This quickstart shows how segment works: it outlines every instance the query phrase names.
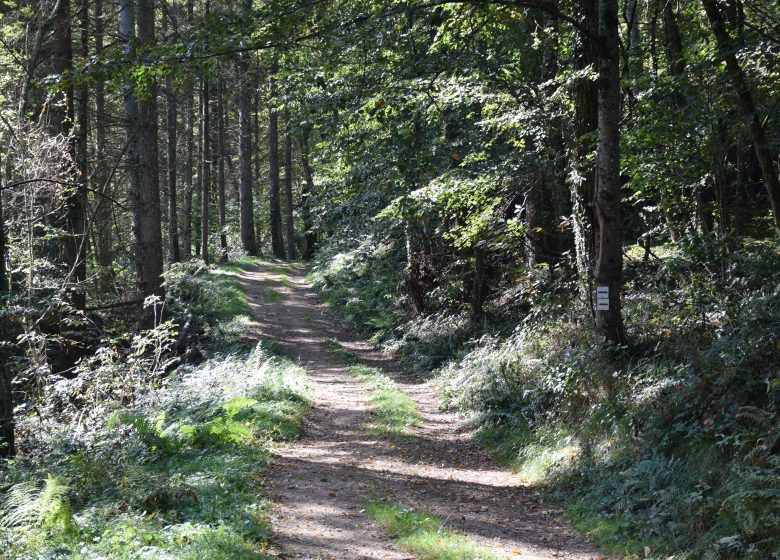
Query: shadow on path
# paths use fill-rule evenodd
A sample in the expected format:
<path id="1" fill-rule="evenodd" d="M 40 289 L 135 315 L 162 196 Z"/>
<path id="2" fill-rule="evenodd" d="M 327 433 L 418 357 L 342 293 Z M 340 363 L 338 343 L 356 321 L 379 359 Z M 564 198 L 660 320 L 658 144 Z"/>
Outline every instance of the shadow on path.
<path id="1" fill-rule="evenodd" d="M 302 439 L 278 448 L 279 457 L 267 475 L 266 484 L 275 503 L 272 525 L 282 558 L 363 559 L 410 559 L 415 557 L 395 548 L 390 540 L 361 512 L 367 499 L 386 499 L 405 506 L 429 510 L 482 545 L 490 547 L 498 557 L 530 559 L 566 558 L 579 560 L 604 558 L 559 520 L 560 512 L 540 501 L 531 490 L 521 485 L 510 470 L 499 467 L 471 441 L 471 434 L 456 415 L 442 412 L 433 386 L 402 370 L 389 358 L 352 336 L 326 307 L 320 305 L 304 280 L 303 268 L 295 264 L 286 271 L 277 265 L 264 265 L 242 274 L 241 281 L 263 337 L 278 344 L 286 355 L 300 362 L 310 376 L 314 405 Z M 380 368 L 416 401 L 422 421 L 411 437 L 396 442 L 368 436 L 362 426 L 371 419 L 370 393 L 327 349 L 324 339 L 333 337 L 368 364 Z M 270 289 L 282 296 L 270 301 L 268 295 Z"/>

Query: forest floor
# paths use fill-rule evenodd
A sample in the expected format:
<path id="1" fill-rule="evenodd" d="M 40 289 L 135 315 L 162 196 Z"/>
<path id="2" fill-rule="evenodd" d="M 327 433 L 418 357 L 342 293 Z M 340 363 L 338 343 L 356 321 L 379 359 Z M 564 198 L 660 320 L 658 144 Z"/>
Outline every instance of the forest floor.
<path id="1" fill-rule="evenodd" d="M 264 339 L 275 342 L 288 357 L 299 362 L 311 379 L 314 407 L 307 419 L 303 438 L 276 448 L 278 456 L 264 482 L 274 502 L 272 521 L 275 545 L 281 558 L 359 559 L 466 559 L 470 558 L 577 559 L 606 558 L 567 527 L 562 511 L 542 501 L 507 468 L 500 467 L 472 442 L 472 431 L 458 415 L 443 412 L 434 387 L 399 368 L 392 360 L 354 337 L 309 289 L 302 265 L 267 263 L 241 274 L 241 282 Z M 399 430 L 392 428 L 399 418 L 408 423 Z M 397 406 L 412 408 L 401 414 L 392 408 Z"/>

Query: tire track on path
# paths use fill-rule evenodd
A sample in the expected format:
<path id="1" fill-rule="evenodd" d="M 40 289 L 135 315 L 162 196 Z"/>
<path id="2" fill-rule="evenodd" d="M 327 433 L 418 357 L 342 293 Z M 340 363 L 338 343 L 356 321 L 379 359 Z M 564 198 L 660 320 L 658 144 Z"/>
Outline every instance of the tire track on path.
<path id="1" fill-rule="evenodd" d="M 455 414 L 440 412 L 440 403 L 433 386 L 401 370 L 393 361 L 351 335 L 327 308 L 321 305 L 304 280 L 303 267 L 265 264 L 242 274 L 241 281 L 264 339 L 276 342 L 287 356 L 300 362 L 311 379 L 314 408 L 307 420 L 303 438 L 277 448 L 278 456 L 264 481 L 274 502 L 272 527 L 281 558 L 354 560 L 359 559 L 412 559 L 413 555 L 396 548 L 390 539 L 361 512 L 367 499 L 385 499 L 404 506 L 428 510 L 447 521 L 447 525 L 506 558 L 591 560 L 605 557 L 581 539 L 560 519 L 561 512 L 542 502 L 507 469 L 499 467 L 471 441 L 471 433 Z M 395 441 L 368 436 L 362 426 L 371 419 L 370 392 L 327 350 L 326 337 L 332 337 L 367 364 L 381 369 L 415 400 L 423 421 L 411 438 Z"/>

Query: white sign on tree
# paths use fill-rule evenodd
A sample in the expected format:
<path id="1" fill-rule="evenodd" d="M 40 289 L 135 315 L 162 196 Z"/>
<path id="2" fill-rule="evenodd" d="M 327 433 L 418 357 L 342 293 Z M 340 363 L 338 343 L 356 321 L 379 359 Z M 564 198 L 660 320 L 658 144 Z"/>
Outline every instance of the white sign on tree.
<path id="1" fill-rule="evenodd" d="M 596 305 L 597 311 L 609 311 L 609 286 L 597 286 L 596 295 Z"/>

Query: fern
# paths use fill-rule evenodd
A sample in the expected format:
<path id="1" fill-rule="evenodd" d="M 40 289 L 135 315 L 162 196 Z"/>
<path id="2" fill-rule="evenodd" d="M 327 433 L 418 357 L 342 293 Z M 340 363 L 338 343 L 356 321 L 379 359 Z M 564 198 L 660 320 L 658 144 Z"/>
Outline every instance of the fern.
<path id="1" fill-rule="evenodd" d="M 59 526 L 66 530 L 70 530 L 73 526 L 73 522 L 68 495 L 70 488 L 57 477 L 49 476 L 40 488 L 34 482 L 23 482 L 12 487 L 0 503 L 0 527 L 9 528 L 15 527 L 25 529 L 36 527 L 44 527 Z"/>

